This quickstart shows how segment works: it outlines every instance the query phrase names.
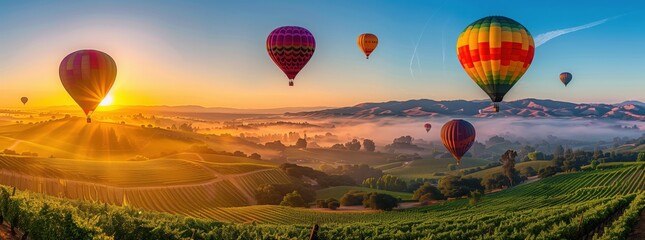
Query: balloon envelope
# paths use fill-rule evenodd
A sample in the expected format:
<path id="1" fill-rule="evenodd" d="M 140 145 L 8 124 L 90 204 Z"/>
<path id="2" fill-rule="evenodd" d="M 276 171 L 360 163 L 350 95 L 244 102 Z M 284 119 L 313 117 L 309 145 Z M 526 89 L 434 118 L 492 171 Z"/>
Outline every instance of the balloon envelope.
<path id="1" fill-rule="evenodd" d="M 70 54 L 63 59 L 59 68 L 59 73 L 62 84 L 69 94 L 88 116 L 92 113 L 107 94 L 115 81 L 117 70 L 116 64 L 110 56 L 100 51 L 94 50 L 80 50 Z"/>
<path id="2" fill-rule="evenodd" d="M 23 97 L 22 96 L 21 101 L 23 104 L 24 105 L 28 102 L 28 98 L 27 97 Z"/>
<path id="3" fill-rule="evenodd" d="M 297 75 L 312 57 L 315 50 L 315 40 L 311 32 L 304 28 L 296 26 L 283 26 L 272 31 L 267 38 L 266 44 L 267 52 L 276 65 L 286 74 L 289 80 L 289 85 L 293 87 L 293 81 Z"/>
<path id="4" fill-rule="evenodd" d="M 463 156 L 469 149 L 472 145 L 475 139 L 476 135 L 474 127 L 468 122 L 464 120 L 459 119 L 455 119 L 450 121 L 443 125 L 441 132 L 441 138 L 442 142 L 446 148 L 454 157 L 457 161 L 457 164 L 460 165 L 460 161 Z"/>
<path id="5" fill-rule="evenodd" d="M 427 132 L 429 132 L 432 126 L 430 123 L 426 123 L 425 122 L 424 127 Z"/>
<path id="6" fill-rule="evenodd" d="M 534 57 L 535 45 L 532 37 L 528 30 L 519 23 L 509 18 L 501 16 L 489 16 L 478 20 L 469 25 L 460 35 L 457 41 L 457 56 L 464 70 L 479 87 L 488 94 L 491 100 L 495 103 L 501 102 L 504 96 L 519 80 L 528 69 Z"/>
<path id="7" fill-rule="evenodd" d="M 566 87 L 568 84 L 572 79 L 572 74 L 568 72 L 564 72 L 562 73 L 559 75 L 561 81 Z"/>
<path id="8" fill-rule="evenodd" d="M 369 33 L 364 33 L 358 36 L 357 43 L 358 45 L 361 50 L 365 55 L 368 60 L 370 55 L 373 51 L 374 51 L 378 44 L 378 39 L 376 35 Z"/>

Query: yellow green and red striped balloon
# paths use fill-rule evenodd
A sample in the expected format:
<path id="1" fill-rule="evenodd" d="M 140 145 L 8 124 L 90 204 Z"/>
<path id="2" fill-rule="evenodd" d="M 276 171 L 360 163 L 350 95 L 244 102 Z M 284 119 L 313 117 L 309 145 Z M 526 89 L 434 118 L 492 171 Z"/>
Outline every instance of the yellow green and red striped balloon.
<path id="1" fill-rule="evenodd" d="M 533 59 L 535 47 L 533 38 L 525 27 L 512 19 L 501 16 L 490 16 L 479 19 L 468 26 L 460 35 L 457 42 L 457 56 L 466 73 L 487 93 L 493 102 L 501 102 L 504 96 L 528 69 Z"/>

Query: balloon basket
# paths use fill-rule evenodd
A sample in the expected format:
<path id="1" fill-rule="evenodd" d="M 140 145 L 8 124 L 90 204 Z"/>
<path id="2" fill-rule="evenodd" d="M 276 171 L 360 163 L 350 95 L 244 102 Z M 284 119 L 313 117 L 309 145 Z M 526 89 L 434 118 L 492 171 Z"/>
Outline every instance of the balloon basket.
<path id="1" fill-rule="evenodd" d="M 294 86 L 293 80 L 289 80 L 289 86 Z"/>

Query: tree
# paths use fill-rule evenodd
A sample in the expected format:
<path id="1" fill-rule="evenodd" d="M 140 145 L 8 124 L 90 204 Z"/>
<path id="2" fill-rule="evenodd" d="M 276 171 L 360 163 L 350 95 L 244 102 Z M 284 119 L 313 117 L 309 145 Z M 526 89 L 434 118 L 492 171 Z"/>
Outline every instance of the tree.
<path id="1" fill-rule="evenodd" d="M 474 190 L 476 191 L 471 191 L 469 195 L 469 204 L 471 205 L 475 205 L 476 203 L 480 201 L 482 193 L 478 190 Z"/>
<path id="2" fill-rule="evenodd" d="M 346 193 L 342 196 L 340 200 L 340 204 L 344 206 L 354 206 L 363 204 L 364 197 L 365 193 L 364 192 L 352 190 Z"/>
<path id="3" fill-rule="evenodd" d="M 398 206 L 398 199 L 390 195 L 386 194 L 373 192 L 373 193 L 366 194 L 363 201 L 363 206 L 367 208 L 370 208 L 376 210 L 380 210 L 389 211 Z"/>
<path id="4" fill-rule="evenodd" d="M 302 197 L 298 192 L 294 190 L 294 191 L 285 195 L 280 203 L 280 205 L 284 206 L 297 207 L 304 207 L 306 206 L 305 202 Z"/>
<path id="5" fill-rule="evenodd" d="M 597 160 L 592 160 L 591 163 L 592 168 L 595 169 L 598 167 L 599 163 Z"/>
<path id="6" fill-rule="evenodd" d="M 637 161 L 640 162 L 644 162 L 645 160 L 645 152 L 641 152 L 638 154 Z"/>
<path id="7" fill-rule="evenodd" d="M 258 187 L 256 191 L 256 197 L 258 204 L 263 204 L 276 205 L 280 204 L 281 199 L 283 196 L 276 188 L 273 184 L 268 184 Z"/>
<path id="8" fill-rule="evenodd" d="M 545 159 L 545 157 L 543 153 L 538 151 L 532 151 L 534 152 L 529 152 L 527 156 L 532 161 L 541 160 Z"/>
<path id="9" fill-rule="evenodd" d="M 522 176 L 529 177 L 536 176 L 538 173 L 533 167 L 529 166 L 526 167 L 521 169 L 520 171 L 520 175 Z"/>
<path id="10" fill-rule="evenodd" d="M 414 139 L 410 136 L 402 136 L 393 140 L 393 143 L 407 144 L 408 145 L 412 144 L 412 140 Z"/>
<path id="11" fill-rule="evenodd" d="M 349 150 L 354 151 L 359 151 L 361 147 L 361 146 L 360 142 L 356 139 L 353 139 L 352 141 L 345 143 L 345 147 Z"/>
<path id="12" fill-rule="evenodd" d="M 376 184 L 376 179 L 372 177 L 368 178 L 367 177 L 364 181 L 363 179 L 362 186 L 364 187 L 371 188 L 375 189 L 377 187 Z"/>
<path id="13" fill-rule="evenodd" d="M 286 147 L 285 145 L 280 142 L 282 141 L 277 140 L 273 142 L 269 142 L 265 143 L 265 146 L 268 148 L 279 151 L 282 151 L 286 149 Z"/>
<path id="14" fill-rule="evenodd" d="M 261 155 L 257 153 L 252 153 L 249 157 L 249 158 L 259 160 L 261 160 Z"/>
<path id="15" fill-rule="evenodd" d="M 517 153 L 512 150 L 508 150 L 502 155 L 501 160 L 503 164 L 504 173 L 510 181 L 510 185 L 513 186 L 516 178 L 517 172 L 515 169 L 515 158 L 517 157 Z"/>
<path id="16" fill-rule="evenodd" d="M 328 202 L 328 208 L 331 210 L 336 210 L 339 206 L 340 208 L 340 205 L 339 201 L 335 200 L 334 201 Z"/>
<path id="17" fill-rule="evenodd" d="M 305 149 L 307 147 L 307 143 L 306 139 L 300 138 L 299 138 L 296 143 L 295 146 L 297 148 Z"/>
<path id="18" fill-rule="evenodd" d="M 416 190 L 414 191 L 413 198 L 415 200 L 423 201 L 436 200 L 443 200 L 446 198 L 445 197 L 438 188 L 434 186 L 427 182 L 420 187 Z"/>
<path id="19" fill-rule="evenodd" d="M 456 165 L 451 163 L 452 164 L 448 164 L 448 170 L 450 171 L 454 171 L 458 168 L 457 167 Z"/>
<path id="20" fill-rule="evenodd" d="M 347 149 L 345 146 L 345 145 L 338 143 L 331 146 L 332 150 L 333 149 L 348 150 Z"/>
<path id="21" fill-rule="evenodd" d="M 364 150 L 370 152 L 374 152 L 375 150 L 375 144 L 373 140 L 368 139 L 364 139 L 363 142 L 363 146 Z"/>
<path id="22" fill-rule="evenodd" d="M 453 198 L 460 197 L 468 195 L 470 191 L 477 190 L 483 191 L 485 189 L 481 184 L 481 179 L 475 178 L 464 178 L 457 176 L 448 175 L 444 177 L 439 180 L 438 188 L 444 196 Z"/>
<path id="23" fill-rule="evenodd" d="M 603 154 L 602 150 L 599 149 L 597 145 L 594 150 L 593 157 L 593 159 L 598 159 L 602 157 L 603 155 Z"/>

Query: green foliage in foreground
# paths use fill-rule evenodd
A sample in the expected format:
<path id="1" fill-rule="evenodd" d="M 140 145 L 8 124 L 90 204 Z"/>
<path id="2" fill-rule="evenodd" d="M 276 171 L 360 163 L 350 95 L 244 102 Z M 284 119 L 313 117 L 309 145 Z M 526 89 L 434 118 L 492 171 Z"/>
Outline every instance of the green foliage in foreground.
<path id="1" fill-rule="evenodd" d="M 630 226 L 632 217 L 637 208 L 641 208 L 645 192 L 645 164 L 632 164 L 613 168 L 558 175 L 532 183 L 521 185 L 498 193 L 483 195 L 478 203 L 471 206 L 466 198 L 426 207 L 386 212 L 353 213 L 331 212 L 318 212 L 306 209 L 277 206 L 262 206 L 222 209 L 217 211 L 229 211 L 236 220 L 244 223 L 226 223 L 145 211 L 141 212 L 135 209 L 68 200 L 20 191 L 11 196 L 11 189 L 0 186 L 0 210 L 4 219 L 36 239 L 306 239 L 312 223 L 320 223 L 320 239 L 470 239 L 474 238 L 493 239 L 577 239 L 592 232 L 597 226 L 622 209 L 628 210 L 608 227 L 609 231 L 603 237 L 613 238 L 613 231 L 622 236 Z"/>

